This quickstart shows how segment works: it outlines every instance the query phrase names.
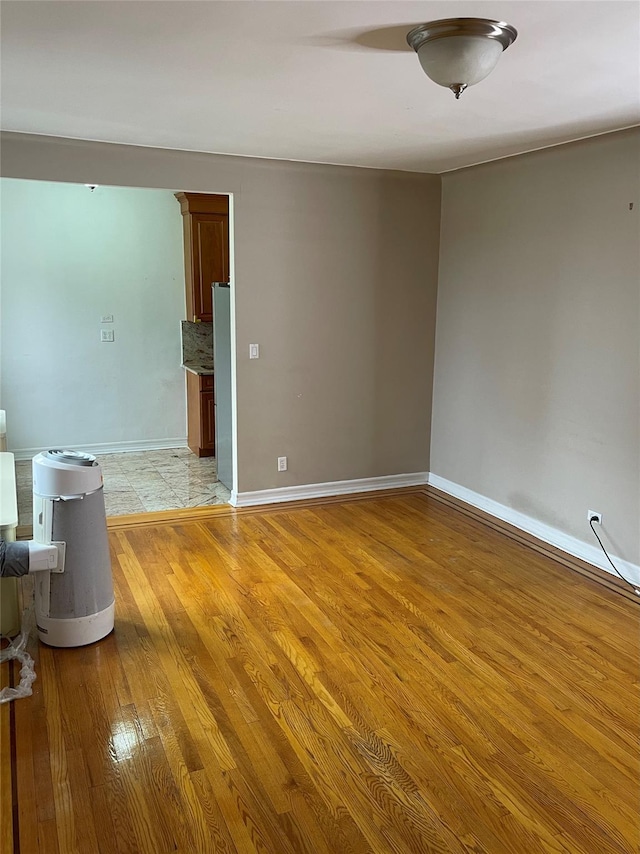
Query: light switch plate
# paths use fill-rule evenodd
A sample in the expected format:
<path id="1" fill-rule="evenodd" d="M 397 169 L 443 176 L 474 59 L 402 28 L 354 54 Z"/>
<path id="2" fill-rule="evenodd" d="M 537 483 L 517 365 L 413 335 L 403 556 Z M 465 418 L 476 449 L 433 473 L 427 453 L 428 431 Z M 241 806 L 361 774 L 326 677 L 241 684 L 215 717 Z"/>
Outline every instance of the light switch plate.
<path id="1" fill-rule="evenodd" d="M 112 323 L 114 322 L 114 318 L 113 314 L 107 314 L 101 316 L 100 321 L 102 323 Z"/>
<path id="2" fill-rule="evenodd" d="M 259 344 L 249 344 L 249 359 L 259 359 Z"/>
<path id="3" fill-rule="evenodd" d="M 100 341 L 103 343 L 114 343 L 114 330 L 101 330 L 100 335 Z"/>

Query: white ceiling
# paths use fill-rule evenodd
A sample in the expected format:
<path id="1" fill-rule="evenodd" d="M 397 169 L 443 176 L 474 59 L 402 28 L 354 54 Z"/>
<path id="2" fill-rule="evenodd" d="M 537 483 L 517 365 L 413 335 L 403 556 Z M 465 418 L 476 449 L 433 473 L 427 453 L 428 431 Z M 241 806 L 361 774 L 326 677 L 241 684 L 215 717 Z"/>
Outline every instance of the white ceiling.
<path id="1" fill-rule="evenodd" d="M 191 150 L 418 171 L 439 172 L 640 123 L 640 3 L 574 0 L 487 2 L 409 2 L 397 1 L 215 2 L 132 0 L 65 2 L 4 2 L 2 6 L 2 128 L 7 130 Z M 490 17 L 508 21 L 520 34 L 488 78 L 455 101 L 451 92 L 428 81 L 403 36 L 417 22 L 452 16 Z"/>

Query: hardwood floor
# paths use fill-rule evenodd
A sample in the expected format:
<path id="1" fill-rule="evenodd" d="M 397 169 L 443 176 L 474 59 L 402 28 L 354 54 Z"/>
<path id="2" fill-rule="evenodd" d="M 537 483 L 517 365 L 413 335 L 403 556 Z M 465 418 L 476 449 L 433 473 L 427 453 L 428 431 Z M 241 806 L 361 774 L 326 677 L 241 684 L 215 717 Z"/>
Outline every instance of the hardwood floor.
<path id="1" fill-rule="evenodd" d="M 2 707 L 3 796 L 2 851 L 92 854 L 96 852 L 265 853 L 448 852 L 612 854 L 638 851 L 638 606 L 430 497 L 419 493 L 213 517 L 207 520 L 110 531 L 116 594 L 116 632 L 91 647 L 61 651 L 32 643 L 38 676 L 33 697 Z M 15 744 L 15 767 L 10 767 L 11 728 Z"/>

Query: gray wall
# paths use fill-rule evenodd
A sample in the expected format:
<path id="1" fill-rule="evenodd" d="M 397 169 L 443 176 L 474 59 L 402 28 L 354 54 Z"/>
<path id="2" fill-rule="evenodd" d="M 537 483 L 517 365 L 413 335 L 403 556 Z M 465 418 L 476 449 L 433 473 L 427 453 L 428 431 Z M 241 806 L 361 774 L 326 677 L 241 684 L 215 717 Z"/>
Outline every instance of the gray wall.
<path id="1" fill-rule="evenodd" d="M 440 206 L 440 177 L 434 176 L 281 162 L 84 142 L 15 134 L 3 134 L 2 172 L 10 177 L 234 194 L 239 491 L 429 470 L 429 442 Z M 261 360 L 248 361 L 249 342 L 261 344 Z M 289 456 L 289 472 L 277 474 L 276 457 Z"/>
<path id="2" fill-rule="evenodd" d="M 444 175 L 431 457 L 432 472 L 594 545 L 585 517 L 588 509 L 602 511 L 608 542 L 616 554 L 637 564 L 639 556 L 640 433 L 638 411 L 639 373 L 639 192 L 640 134 L 633 130 Z"/>

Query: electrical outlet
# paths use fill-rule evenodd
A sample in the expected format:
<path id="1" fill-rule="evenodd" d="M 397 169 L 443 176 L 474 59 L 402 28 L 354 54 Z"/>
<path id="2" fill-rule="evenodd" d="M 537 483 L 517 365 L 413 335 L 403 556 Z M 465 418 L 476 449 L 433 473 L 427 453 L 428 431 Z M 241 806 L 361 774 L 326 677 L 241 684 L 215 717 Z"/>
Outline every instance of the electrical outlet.
<path id="1" fill-rule="evenodd" d="M 596 511 L 588 510 L 587 517 L 588 522 L 591 522 L 593 519 L 593 523 L 601 525 L 602 523 L 602 514 Z"/>
<path id="2" fill-rule="evenodd" d="M 279 472 L 283 472 L 287 470 L 287 456 L 277 457 L 277 469 Z"/>
<path id="3" fill-rule="evenodd" d="M 100 335 L 100 341 L 103 343 L 110 343 L 114 342 L 114 330 L 101 330 Z"/>

